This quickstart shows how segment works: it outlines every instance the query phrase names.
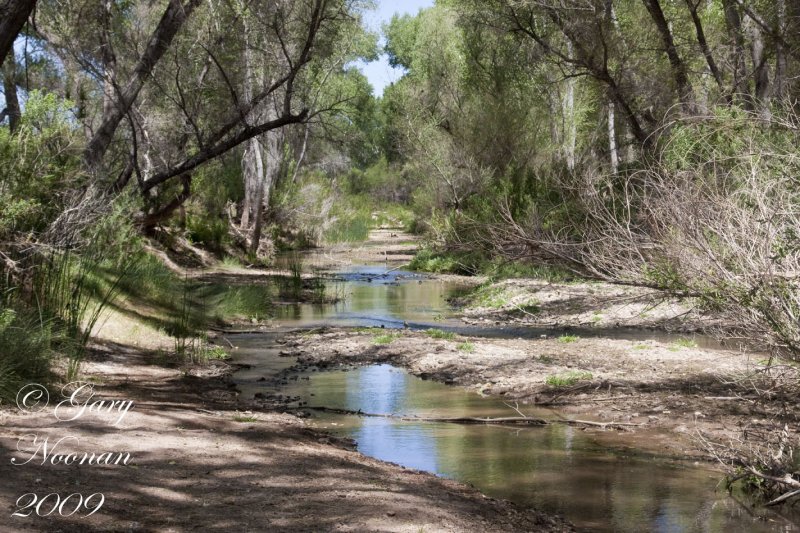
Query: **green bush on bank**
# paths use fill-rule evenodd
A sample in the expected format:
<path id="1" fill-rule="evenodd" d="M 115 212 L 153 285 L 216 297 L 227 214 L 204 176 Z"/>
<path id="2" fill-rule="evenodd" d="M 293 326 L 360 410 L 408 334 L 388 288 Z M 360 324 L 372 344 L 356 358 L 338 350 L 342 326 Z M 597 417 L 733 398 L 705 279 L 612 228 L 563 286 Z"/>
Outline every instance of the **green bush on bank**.
<path id="1" fill-rule="evenodd" d="M 496 257 L 492 258 L 483 252 L 456 252 L 440 251 L 430 247 L 423 247 L 415 256 L 409 265 L 409 269 L 423 272 L 456 274 L 470 276 L 482 275 L 494 279 L 528 278 L 545 280 L 552 282 L 569 282 L 575 279 L 575 275 L 565 269 L 544 265 L 536 265 L 522 261 L 510 261 Z"/>

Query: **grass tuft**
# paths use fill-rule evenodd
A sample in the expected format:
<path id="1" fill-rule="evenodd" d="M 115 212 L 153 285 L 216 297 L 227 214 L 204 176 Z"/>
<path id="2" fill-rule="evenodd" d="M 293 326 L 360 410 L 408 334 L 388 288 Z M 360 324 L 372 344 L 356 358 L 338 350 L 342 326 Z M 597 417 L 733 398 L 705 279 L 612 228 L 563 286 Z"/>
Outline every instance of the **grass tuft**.
<path id="1" fill-rule="evenodd" d="M 428 329 L 425 333 L 430 337 L 435 339 L 452 340 L 457 336 L 454 332 L 440 330 L 431 328 L 433 329 Z"/>
<path id="2" fill-rule="evenodd" d="M 393 333 L 385 333 L 381 334 L 373 336 L 373 344 L 378 345 L 386 345 L 390 344 L 399 337 L 399 334 Z"/>
<path id="3" fill-rule="evenodd" d="M 561 388 L 574 385 L 580 381 L 592 380 L 593 376 L 590 372 L 582 371 L 571 371 L 564 373 L 551 375 L 546 378 L 546 384 L 556 388 Z"/>
<path id="4" fill-rule="evenodd" d="M 698 346 L 697 342 L 692 339 L 680 338 L 673 343 L 674 347 L 683 348 L 697 348 Z"/>

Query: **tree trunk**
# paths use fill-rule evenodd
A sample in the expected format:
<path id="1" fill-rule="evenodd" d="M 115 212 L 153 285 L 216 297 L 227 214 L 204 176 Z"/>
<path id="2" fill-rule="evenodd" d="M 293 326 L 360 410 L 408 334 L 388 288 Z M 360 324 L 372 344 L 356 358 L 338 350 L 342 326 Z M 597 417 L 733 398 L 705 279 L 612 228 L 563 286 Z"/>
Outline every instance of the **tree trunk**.
<path id="1" fill-rule="evenodd" d="M 309 139 L 311 126 L 310 122 L 306 122 L 304 126 L 304 135 L 301 150 L 296 163 L 292 177 L 292 183 L 295 184 L 306 155 Z"/>
<path id="2" fill-rule="evenodd" d="M 17 92 L 15 55 L 12 53 L 7 56 L 2 68 L 4 93 L 6 101 L 6 108 L 5 112 L 9 119 L 9 126 L 12 134 L 18 129 L 21 116 L 21 110 Z"/>
<path id="3" fill-rule="evenodd" d="M 673 76 L 680 101 L 686 111 L 691 111 L 693 106 L 693 90 L 690 82 L 685 64 L 678 53 L 671 30 L 658 0 L 643 0 L 643 1 L 660 35 L 671 66 Z"/>
<path id="4" fill-rule="evenodd" d="M 257 253 L 261 240 L 263 219 L 270 205 L 271 193 L 280 171 L 282 160 L 281 144 L 282 136 L 282 130 L 276 129 L 263 134 L 264 145 L 266 156 L 262 163 L 262 179 L 256 197 L 255 217 L 251 239 L 251 253 Z M 269 118 L 277 117 L 277 113 L 272 106 L 268 111 Z"/>
<path id="5" fill-rule="evenodd" d="M 769 110 L 770 85 L 769 66 L 765 54 L 765 47 L 762 32 L 755 22 L 748 18 L 745 25 L 748 34 L 750 38 L 750 46 L 751 58 L 753 66 L 754 90 L 754 106 L 758 106 L 764 112 L 768 114 Z"/>
<path id="6" fill-rule="evenodd" d="M 575 109 L 575 84 L 576 82 L 574 77 L 569 77 L 566 83 L 567 86 L 564 98 L 564 112 L 566 125 L 565 144 L 565 152 L 568 170 L 574 170 L 576 163 L 577 123 L 577 119 Z M 573 55 L 573 48 L 572 43 L 567 41 L 567 53 L 571 59 Z"/>
<path id="7" fill-rule="evenodd" d="M 196 7 L 200 4 L 202 0 L 190 0 L 184 5 L 181 0 L 170 0 L 168 6 L 153 33 L 126 86 L 116 98 L 113 106 L 108 109 L 108 114 L 104 113 L 101 123 L 88 144 L 84 156 L 87 166 L 92 169 L 97 168 L 104 156 L 120 123 L 135 101 L 145 82 L 152 72 L 154 68 L 169 47 L 173 39 Z"/>
<path id="8" fill-rule="evenodd" d="M 782 42 L 776 42 L 776 63 L 775 74 L 773 82 L 773 96 L 780 101 L 786 96 L 786 75 L 788 64 L 787 52 Z M 780 34 L 785 36 L 787 27 L 786 16 L 786 5 L 785 0 L 776 0 L 776 5 L 778 20 L 778 26 L 777 30 Z"/>
<path id="9" fill-rule="evenodd" d="M 241 226 L 242 230 L 249 231 L 253 223 L 256 219 L 256 214 L 263 187 L 263 183 L 264 169 L 261 144 L 257 138 L 253 138 L 248 141 L 242 157 L 242 167 L 244 187 L 245 194 L 242 213 Z"/>
<path id="10" fill-rule="evenodd" d="M 114 3 L 110 0 L 105 0 L 103 6 L 103 27 L 102 32 L 101 55 L 103 63 L 103 117 L 108 117 L 113 113 L 117 98 L 116 91 L 116 60 L 111 41 L 112 7 Z"/>
<path id="11" fill-rule="evenodd" d="M 695 28 L 696 38 L 711 73 L 720 89 L 724 91 L 724 82 L 720 71 L 717 65 L 711 50 L 708 44 L 700 17 L 697 10 L 699 5 L 702 0 L 685 0 L 688 8 Z"/>
<path id="12" fill-rule="evenodd" d="M 611 101 L 608 102 L 608 134 L 610 157 L 611 169 L 613 174 L 617 174 L 619 167 L 619 158 L 616 138 L 615 115 L 615 104 Z"/>
<path id="13" fill-rule="evenodd" d="M 741 27 L 742 23 L 738 8 L 735 0 L 723 0 L 723 5 L 726 22 L 730 40 L 733 48 L 733 56 L 732 60 L 733 68 L 733 75 L 732 94 L 733 100 L 749 100 L 748 80 L 746 76 L 745 67 L 744 39 L 742 33 Z"/>
<path id="14" fill-rule="evenodd" d="M 0 66 L 4 63 L 6 58 L 13 50 L 13 44 L 33 10 L 36 4 L 36 0 L 0 0 Z"/>
<path id="15" fill-rule="evenodd" d="M 247 141 L 242 157 L 242 176 L 245 194 L 243 204 L 241 223 L 241 229 L 247 233 L 257 218 L 258 206 L 260 202 L 263 177 L 263 160 L 261 150 L 261 145 L 258 138 L 254 137 Z M 245 101 L 251 101 L 253 96 L 254 79 L 257 75 L 255 71 L 255 64 L 256 60 L 252 43 L 252 37 L 248 20 L 249 14 L 245 11 L 242 17 L 242 24 L 245 47 L 244 54 L 244 66 L 243 97 Z M 260 109 L 255 109 L 249 114 L 259 120 Z"/>

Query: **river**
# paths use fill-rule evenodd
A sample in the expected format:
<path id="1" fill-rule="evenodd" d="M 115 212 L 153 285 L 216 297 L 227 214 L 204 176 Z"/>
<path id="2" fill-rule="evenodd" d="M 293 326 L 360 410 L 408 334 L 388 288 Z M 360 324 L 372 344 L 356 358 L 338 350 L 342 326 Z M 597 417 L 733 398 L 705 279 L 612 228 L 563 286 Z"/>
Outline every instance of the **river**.
<path id="1" fill-rule="evenodd" d="M 522 428 L 409 421 L 314 412 L 309 424 L 356 440 L 359 451 L 376 458 L 469 483 L 488 495 L 564 515 L 584 531 L 730 532 L 796 531 L 795 527 L 775 513 L 754 509 L 745 499 L 730 496 L 720 485 L 721 474 L 707 465 L 637 451 L 635 434 L 631 434 L 630 445 L 620 445 L 620 438 L 608 439 L 601 431 L 587 431 L 561 424 Z M 385 364 L 320 372 L 311 370 L 294 376 L 278 389 L 267 390 L 260 378 L 293 366 L 294 358 L 278 356 L 282 348 L 277 342 L 284 330 L 322 326 L 410 328 L 438 327 L 476 335 L 526 337 L 539 337 L 541 330 L 495 326 L 487 328 L 468 327 L 454 318 L 446 299 L 464 289 L 460 285 L 375 265 L 346 267 L 329 280 L 329 289 L 344 297 L 338 304 L 281 306 L 274 309 L 279 332 L 236 336 L 237 360 L 252 366 L 237 373 L 237 384 L 245 396 L 260 392 L 296 397 L 309 405 L 385 414 L 416 416 L 513 416 L 504 402 L 460 388 L 416 378 L 403 370 Z M 632 338 L 670 338 L 650 331 L 622 330 L 614 334 Z M 525 406 L 526 414 L 551 419 L 563 416 L 558 412 Z"/>

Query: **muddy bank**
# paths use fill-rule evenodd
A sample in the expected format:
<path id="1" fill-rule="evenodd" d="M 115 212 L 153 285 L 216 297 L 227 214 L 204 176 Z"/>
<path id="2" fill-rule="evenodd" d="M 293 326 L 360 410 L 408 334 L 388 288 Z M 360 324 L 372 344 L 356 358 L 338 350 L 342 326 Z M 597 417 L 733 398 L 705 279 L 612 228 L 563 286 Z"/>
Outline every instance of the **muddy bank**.
<path id="1" fill-rule="evenodd" d="M 752 371 L 759 363 L 758 359 L 734 350 L 710 350 L 697 348 L 690 341 L 675 343 L 597 337 L 583 338 L 570 336 L 533 339 L 488 339 L 464 336 L 435 339 L 429 331 L 389 331 L 375 328 L 370 330 L 333 329 L 312 335 L 298 334 L 288 341 L 284 354 L 298 357 L 300 366 L 317 365 L 388 363 L 403 367 L 418 376 L 467 387 L 482 393 L 518 402 L 523 412 L 525 405 L 556 406 L 560 414 L 591 421 L 633 424 L 620 439 L 630 445 L 674 455 L 700 457 L 706 455 L 695 439 L 698 430 L 720 440 L 738 434 L 743 424 L 758 426 L 776 414 L 780 406 L 759 402 L 730 382 Z M 800 414 L 795 407 L 787 407 L 790 416 L 796 420 Z"/>
<path id="2" fill-rule="evenodd" d="M 133 406 L 118 425 L 101 413 L 85 414 L 72 421 L 58 421 L 50 408 L 37 413 L 23 413 L 7 407 L 0 411 L 0 479 L 0 499 L 9 515 L 15 511 L 14 502 L 23 494 L 103 494 L 105 502 L 96 513 L 85 518 L 86 508 L 70 517 L 8 517 L 1 529 L 5 531 L 188 531 L 192 530 L 293 531 L 567 531 L 565 522 L 485 496 L 461 484 L 371 459 L 353 451 L 351 442 L 337 440 L 307 428 L 301 418 L 273 412 L 244 412 L 229 378 L 233 366 L 218 362 L 205 367 L 171 368 L 160 365 L 157 354 L 105 342 L 83 369 L 95 389 L 96 399 L 134 401 Z M 130 453 L 128 464 L 51 464 L 53 454 L 104 452 Z M 43 465 L 41 452 L 26 464 L 13 465 L 11 459 L 24 462 L 33 457 L 30 436 L 34 434 L 52 444 L 67 435 L 75 438 L 60 444 Z M 60 411 L 62 420 L 77 414 L 77 407 Z"/>

